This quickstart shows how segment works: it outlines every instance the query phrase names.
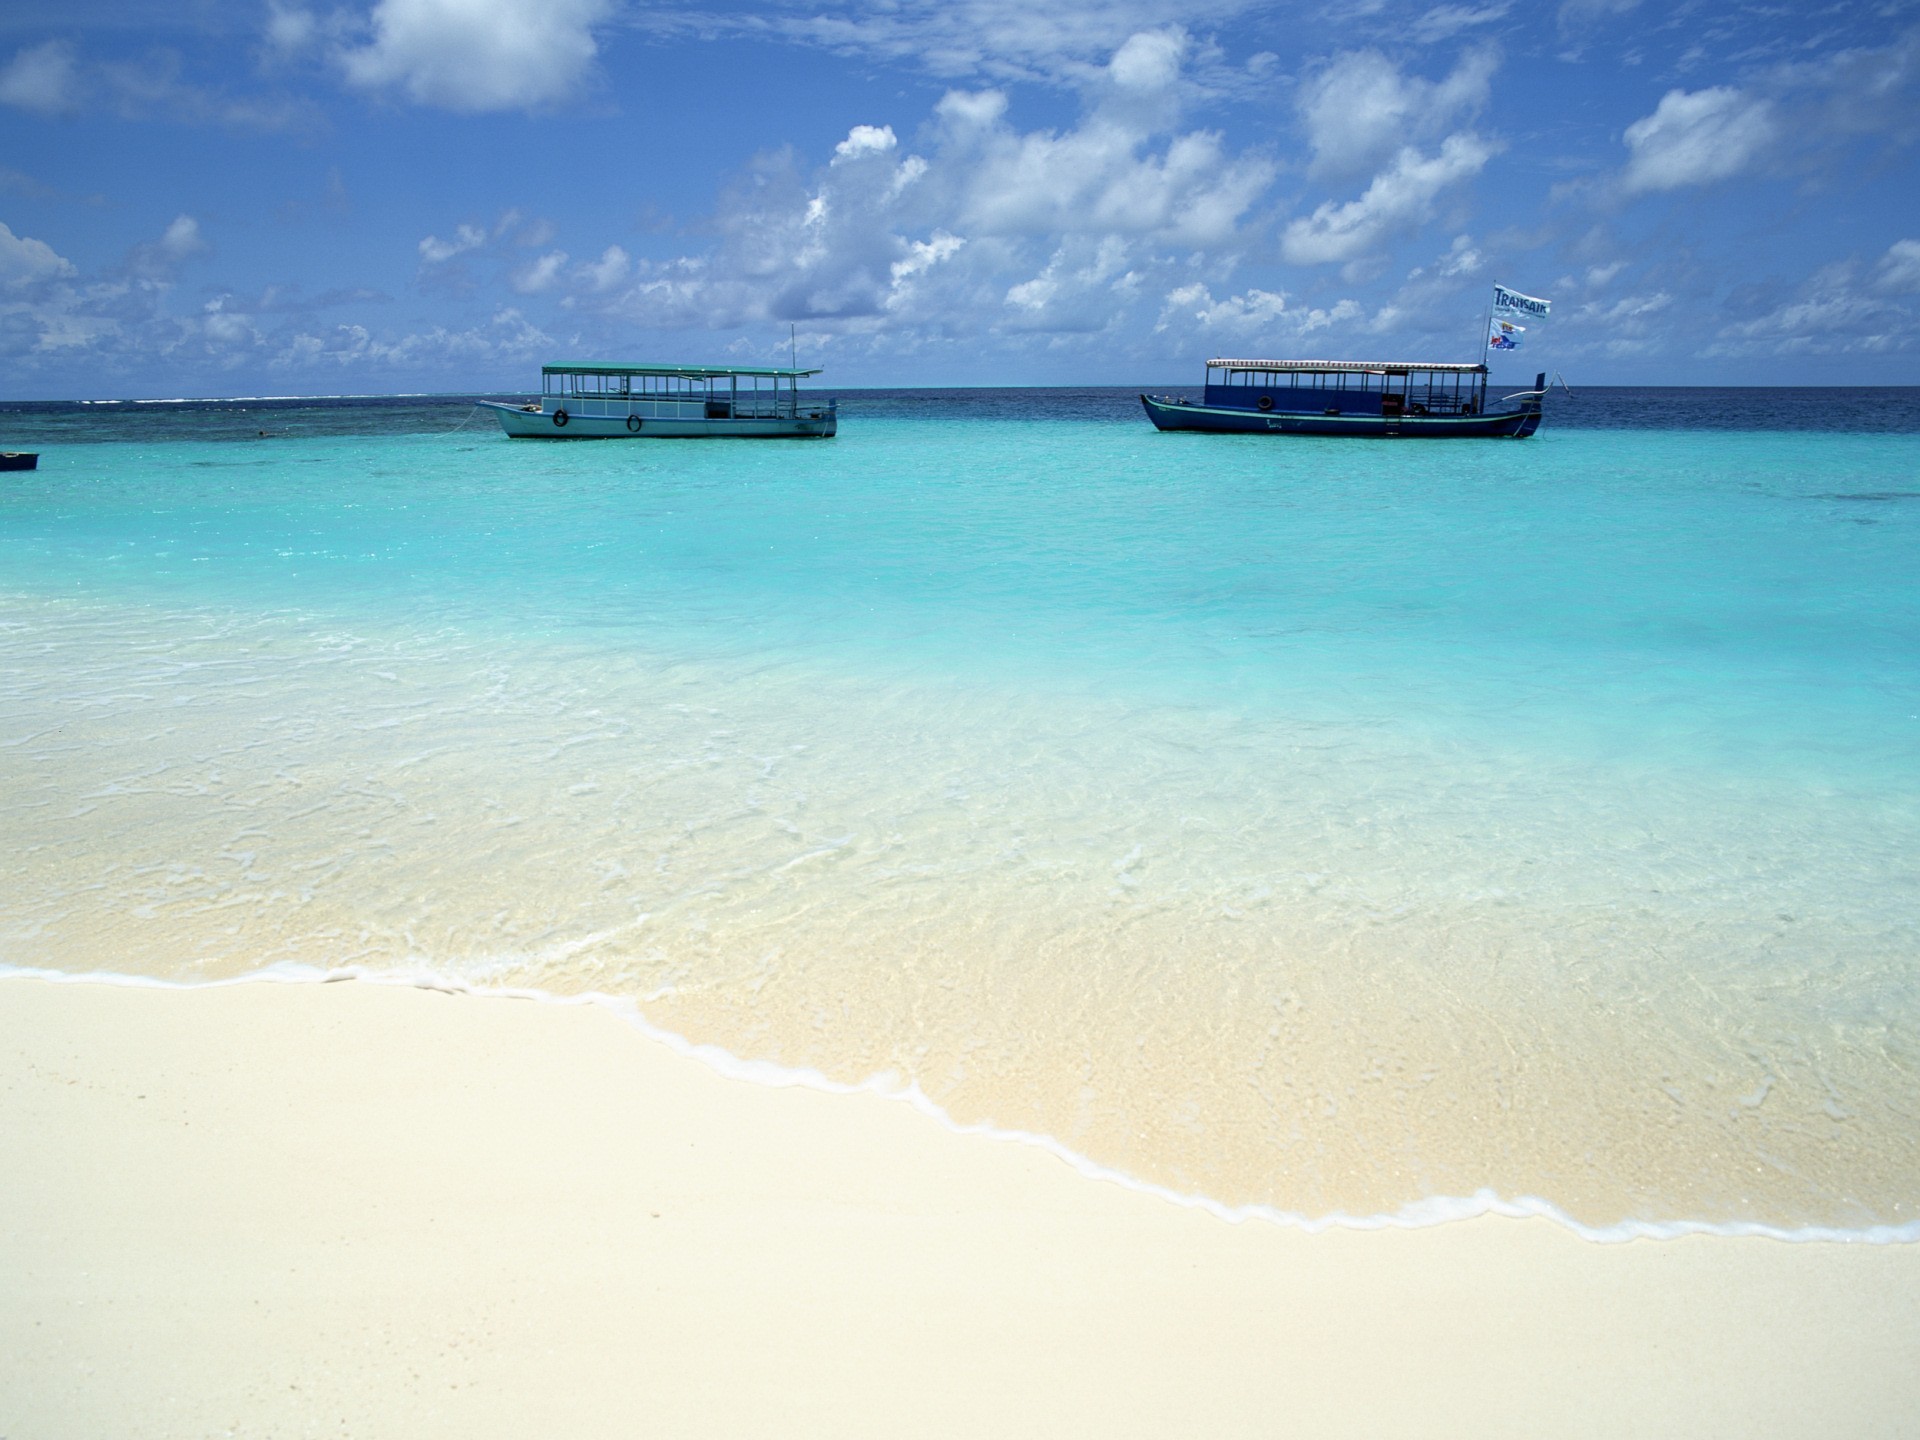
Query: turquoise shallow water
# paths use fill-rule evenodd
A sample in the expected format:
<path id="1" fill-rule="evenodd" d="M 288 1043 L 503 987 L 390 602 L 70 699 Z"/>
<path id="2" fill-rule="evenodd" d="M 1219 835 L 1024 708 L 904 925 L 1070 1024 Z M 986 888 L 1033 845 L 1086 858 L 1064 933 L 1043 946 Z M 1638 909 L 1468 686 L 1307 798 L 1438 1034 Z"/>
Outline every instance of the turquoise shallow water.
<path id="1" fill-rule="evenodd" d="M 0 498 L 0 810 L 21 865 L 0 901 L 0 961 L 190 977 L 286 961 L 434 969 L 480 981 L 635 994 L 660 1023 L 755 1058 L 913 1080 L 955 1115 L 1051 1134 L 1102 1163 L 1188 1189 L 1305 1214 L 1391 1212 L 1432 1195 L 1537 1195 L 1590 1223 L 1672 1219 L 1850 1226 L 1909 1223 L 1920 1200 L 1920 878 L 1920 434 L 1864 428 L 1713 429 L 1565 423 L 1524 444 L 1400 445 L 1159 435 L 1120 408 L 1062 398 L 857 404 L 834 443 L 532 445 L 344 420 L 247 439 L 186 415 L 139 436 L 90 417 Z"/>

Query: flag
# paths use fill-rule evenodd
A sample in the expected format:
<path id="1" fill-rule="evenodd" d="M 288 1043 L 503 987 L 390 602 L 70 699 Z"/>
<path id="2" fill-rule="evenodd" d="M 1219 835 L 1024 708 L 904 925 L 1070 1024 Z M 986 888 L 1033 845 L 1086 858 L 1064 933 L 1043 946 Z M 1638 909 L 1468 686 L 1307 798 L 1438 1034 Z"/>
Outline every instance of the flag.
<path id="1" fill-rule="evenodd" d="M 1488 345 L 1493 350 L 1511 351 L 1520 349 L 1525 328 L 1507 320 L 1496 318 L 1492 322 Z"/>
<path id="2" fill-rule="evenodd" d="M 1496 283 L 1494 287 L 1493 309 L 1495 313 L 1522 314 L 1538 318 L 1545 318 L 1550 313 L 1550 301 L 1529 296 L 1510 290 Z"/>

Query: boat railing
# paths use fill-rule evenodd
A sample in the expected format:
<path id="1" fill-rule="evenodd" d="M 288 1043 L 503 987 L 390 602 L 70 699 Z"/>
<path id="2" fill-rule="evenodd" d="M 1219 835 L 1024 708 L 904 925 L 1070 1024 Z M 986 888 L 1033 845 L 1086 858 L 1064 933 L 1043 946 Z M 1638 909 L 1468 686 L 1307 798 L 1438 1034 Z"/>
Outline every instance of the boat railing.
<path id="1" fill-rule="evenodd" d="M 798 411 L 793 397 L 753 399 L 729 399 L 723 394 L 710 397 L 699 393 L 684 396 L 610 395 L 589 393 L 557 395 L 550 397 L 582 417 L 623 419 L 628 416 L 658 419 L 793 419 Z"/>
<path id="2" fill-rule="evenodd" d="M 604 372 L 599 370 L 572 371 L 550 368 L 543 371 L 541 398 L 531 409 L 564 410 L 582 419 L 698 422 L 826 420 L 832 418 L 834 402 L 801 395 L 794 376 L 748 372 L 742 376 Z"/>
<path id="3" fill-rule="evenodd" d="M 1449 415 L 1477 413 L 1478 407 L 1477 398 L 1471 392 L 1464 394 L 1442 393 L 1422 394 L 1418 392 L 1411 392 L 1405 396 L 1405 412 L 1416 414 Z"/>
<path id="4" fill-rule="evenodd" d="M 1233 381 L 1208 383 L 1205 403 L 1219 403 L 1234 408 L 1317 410 L 1326 405 L 1363 412 L 1377 404 L 1385 414 L 1463 416 L 1482 413 L 1486 405 L 1485 386 L 1476 377 L 1448 375 L 1428 379 L 1424 371 L 1414 378 L 1395 372 L 1275 372 L 1268 376 L 1252 371 L 1235 371 Z"/>

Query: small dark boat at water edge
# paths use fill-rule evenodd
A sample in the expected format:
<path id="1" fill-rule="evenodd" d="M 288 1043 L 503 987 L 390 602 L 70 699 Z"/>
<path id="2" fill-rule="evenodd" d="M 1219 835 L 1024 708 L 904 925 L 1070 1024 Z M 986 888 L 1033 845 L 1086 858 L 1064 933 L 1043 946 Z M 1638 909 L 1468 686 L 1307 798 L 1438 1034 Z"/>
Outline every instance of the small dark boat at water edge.
<path id="1" fill-rule="evenodd" d="M 1485 364 L 1209 359 L 1201 400 L 1140 395 L 1148 416 L 1157 429 L 1243 433 L 1401 437 L 1529 437 L 1541 423 L 1546 374 L 1540 373 L 1533 388 L 1497 397 L 1496 406 L 1518 401 L 1518 407 L 1488 411 L 1488 370 Z"/>
<path id="2" fill-rule="evenodd" d="M 34 452 L 0 452 L 0 471 L 31 471 L 37 469 L 38 454 Z"/>

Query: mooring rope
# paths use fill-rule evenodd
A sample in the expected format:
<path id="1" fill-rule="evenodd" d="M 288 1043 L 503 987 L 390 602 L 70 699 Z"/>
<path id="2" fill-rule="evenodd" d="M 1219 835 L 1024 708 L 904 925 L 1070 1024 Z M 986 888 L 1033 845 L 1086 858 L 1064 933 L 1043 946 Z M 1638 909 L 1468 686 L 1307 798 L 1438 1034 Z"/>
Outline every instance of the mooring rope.
<path id="1" fill-rule="evenodd" d="M 482 407 L 476 402 L 472 406 L 468 415 L 460 423 L 448 431 L 443 432 L 443 438 L 453 435 L 466 427 L 481 411 Z"/>

